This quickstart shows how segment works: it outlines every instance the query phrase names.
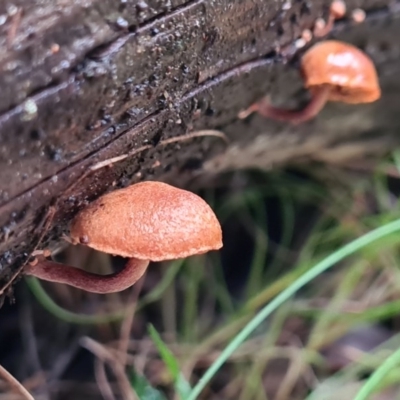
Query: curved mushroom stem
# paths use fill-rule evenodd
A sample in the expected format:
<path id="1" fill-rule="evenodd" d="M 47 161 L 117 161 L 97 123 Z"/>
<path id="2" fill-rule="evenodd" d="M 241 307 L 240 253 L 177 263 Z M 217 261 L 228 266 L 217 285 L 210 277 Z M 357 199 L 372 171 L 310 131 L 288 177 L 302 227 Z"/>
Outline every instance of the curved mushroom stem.
<path id="1" fill-rule="evenodd" d="M 122 291 L 128 288 L 138 281 L 144 274 L 149 264 L 149 260 L 141 260 L 134 258 L 129 259 L 124 267 L 121 271 L 107 275 L 101 275 L 88 272 L 74 267 L 59 263 L 40 257 L 37 261 L 27 265 L 24 270 L 24 274 L 33 276 L 43 280 L 66 284 L 89 292 L 102 294 L 111 293 Z"/>
<path id="2" fill-rule="evenodd" d="M 328 100 L 330 88 L 326 86 L 314 90 L 312 98 L 306 107 L 301 110 L 290 110 L 278 108 L 271 105 L 268 98 L 264 98 L 258 102 L 252 105 L 246 110 L 239 113 L 238 116 L 241 119 L 245 118 L 253 112 L 257 112 L 267 118 L 289 122 L 293 124 L 301 123 L 309 120 L 315 117 L 322 109 Z"/>
<path id="3" fill-rule="evenodd" d="M 325 36 L 330 33 L 334 26 L 334 25 L 336 18 L 331 14 L 330 14 L 326 23 L 325 22 L 322 18 L 319 18 L 316 22 L 313 32 L 314 36 L 318 38 Z"/>

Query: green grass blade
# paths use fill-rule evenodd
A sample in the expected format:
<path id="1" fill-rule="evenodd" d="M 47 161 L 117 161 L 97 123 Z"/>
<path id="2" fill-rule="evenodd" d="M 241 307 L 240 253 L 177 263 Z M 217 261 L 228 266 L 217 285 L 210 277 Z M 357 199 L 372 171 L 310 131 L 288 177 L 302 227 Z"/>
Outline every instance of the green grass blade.
<path id="1" fill-rule="evenodd" d="M 268 304 L 258 312 L 254 318 L 243 328 L 229 344 L 201 378 L 192 390 L 186 400 L 195 400 L 211 379 L 224 363 L 232 354 L 263 321 L 282 304 L 297 292 L 301 288 L 307 284 L 323 272 L 348 256 L 376 241 L 390 234 L 400 230 L 400 219 L 399 219 L 376 229 L 349 243 L 327 257 L 305 273 L 277 296 Z"/>
<path id="2" fill-rule="evenodd" d="M 168 370 L 172 376 L 174 380 L 175 389 L 179 394 L 182 399 L 186 399 L 191 390 L 190 384 L 189 384 L 180 371 L 179 364 L 175 357 L 165 344 L 160 336 L 154 327 L 150 323 L 149 328 L 149 333 L 159 352 Z"/>
<path id="3" fill-rule="evenodd" d="M 366 400 L 374 392 L 377 387 L 379 387 L 382 381 L 400 362 L 400 347 L 386 359 L 374 372 L 367 380 L 361 388 L 354 399 L 355 400 Z"/>
<path id="4" fill-rule="evenodd" d="M 180 259 L 172 262 L 165 272 L 161 281 L 152 290 L 152 291 L 142 298 L 138 303 L 137 310 L 139 310 L 152 303 L 161 299 L 162 296 L 165 292 L 170 286 L 173 282 L 187 259 Z"/>
<path id="5" fill-rule="evenodd" d="M 114 312 L 90 315 L 80 314 L 67 310 L 55 303 L 55 302 L 44 289 L 39 280 L 34 277 L 25 277 L 26 283 L 38 302 L 50 313 L 59 319 L 69 323 L 82 325 L 103 324 L 122 320 L 132 307 L 128 306 L 129 307 Z"/>
<path id="6" fill-rule="evenodd" d="M 158 390 L 151 386 L 151 385 L 144 376 L 140 375 L 133 371 L 130 380 L 131 385 L 140 400 L 167 400 L 165 396 Z"/>

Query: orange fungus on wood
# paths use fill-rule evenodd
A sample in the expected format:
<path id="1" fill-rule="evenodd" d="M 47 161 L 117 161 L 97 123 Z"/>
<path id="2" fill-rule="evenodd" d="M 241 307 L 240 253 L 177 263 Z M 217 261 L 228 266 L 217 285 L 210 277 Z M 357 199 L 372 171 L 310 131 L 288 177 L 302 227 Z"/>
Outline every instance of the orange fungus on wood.
<path id="1" fill-rule="evenodd" d="M 340 101 L 352 104 L 373 102 L 380 98 L 381 94 L 377 72 L 371 59 L 363 52 L 354 46 L 339 41 L 332 40 L 319 43 L 310 48 L 304 55 L 301 61 L 301 71 L 304 81 L 304 86 L 310 90 L 312 97 L 308 105 L 303 110 L 289 110 L 277 108 L 271 105 L 266 97 L 238 114 L 239 118 L 245 118 L 253 112 L 258 112 L 265 117 L 293 123 L 301 123 L 315 117 L 321 110 L 327 101 Z"/>
<path id="2" fill-rule="evenodd" d="M 214 213 L 207 203 L 198 196 L 190 192 L 176 188 L 161 182 L 143 182 L 107 194 L 102 196 L 80 212 L 73 221 L 70 228 L 72 243 L 79 243 L 104 252 L 129 258 L 125 266 L 121 271 L 107 275 L 93 274 L 74 267 L 56 263 L 42 256 L 25 268 L 24 272 L 44 280 L 67 284 L 93 293 L 109 293 L 121 291 L 133 285 L 145 273 L 150 261 L 157 261 L 181 258 L 222 248 L 222 234 L 220 225 Z"/>
<path id="3" fill-rule="evenodd" d="M 340 101 L 348 103 L 365 103 L 372 102 L 380 98 L 381 93 L 378 78 L 375 67 L 371 59 L 363 52 L 354 46 L 343 42 L 331 40 L 316 44 L 305 53 L 301 61 L 301 68 L 305 87 L 310 89 L 312 92 L 325 85 L 331 89 L 327 100 L 334 101 Z"/>

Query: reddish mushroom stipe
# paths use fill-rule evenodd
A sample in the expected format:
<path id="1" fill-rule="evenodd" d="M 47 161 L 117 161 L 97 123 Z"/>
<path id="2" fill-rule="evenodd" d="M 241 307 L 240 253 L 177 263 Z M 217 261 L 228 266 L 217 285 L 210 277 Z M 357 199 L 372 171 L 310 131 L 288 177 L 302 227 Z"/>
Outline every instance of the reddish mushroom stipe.
<path id="1" fill-rule="evenodd" d="M 43 280 L 69 285 L 79 289 L 94 293 L 102 294 L 119 292 L 130 287 L 140 279 L 146 271 L 149 264 L 147 260 L 141 260 L 133 258 L 129 259 L 123 269 L 118 272 L 106 275 L 100 275 L 52 261 L 41 257 L 37 263 L 28 265 L 24 271 L 26 275 L 31 275 Z"/>

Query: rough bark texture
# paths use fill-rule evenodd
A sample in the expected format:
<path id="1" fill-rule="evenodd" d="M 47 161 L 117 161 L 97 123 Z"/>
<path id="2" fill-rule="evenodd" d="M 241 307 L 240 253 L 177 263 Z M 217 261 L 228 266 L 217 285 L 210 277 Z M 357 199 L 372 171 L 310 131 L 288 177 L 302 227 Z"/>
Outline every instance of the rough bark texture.
<path id="1" fill-rule="evenodd" d="M 49 205 L 59 198 L 53 228 L 43 244 L 59 236 L 74 213 L 87 202 L 114 186 L 118 187 L 144 179 L 168 180 L 184 186 L 192 177 L 232 169 L 251 167 L 269 168 L 306 159 L 339 162 L 358 157 L 377 156 L 399 143 L 400 59 L 400 2 L 391 0 L 347 0 L 348 11 L 361 6 L 367 11 L 367 20 L 359 26 L 349 19 L 337 24 L 331 36 L 353 43 L 366 51 L 377 64 L 383 91 L 383 99 L 370 105 L 352 106 L 331 103 L 317 119 L 297 127 L 266 120 L 256 116 L 240 122 L 236 117 L 238 112 L 268 92 L 275 102 L 296 107 L 306 98 L 297 72 L 296 61 L 305 49 L 297 49 L 294 43 L 304 29 L 311 28 L 317 17 L 327 16 L 330 0 L 233 0 L 149 0 L 145 2 L 138 0 L 7 0 L 0 3 L 0 286 L 18 269 L 34 247 L 40 232 L 39 225 Z M 92 164 L 136 148 L 151 143 L 154 148 L 88 176 L 63 198 L 63 192 Z M 161 140 L 198 129 L 221 129 L 232 140 L 228 146 L 217 138 L 199 138 L 168 146 L 158 145 Z"/>

